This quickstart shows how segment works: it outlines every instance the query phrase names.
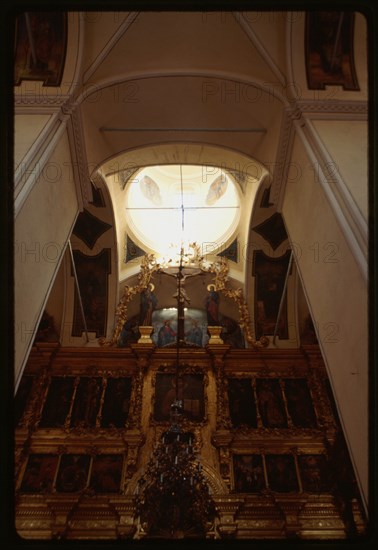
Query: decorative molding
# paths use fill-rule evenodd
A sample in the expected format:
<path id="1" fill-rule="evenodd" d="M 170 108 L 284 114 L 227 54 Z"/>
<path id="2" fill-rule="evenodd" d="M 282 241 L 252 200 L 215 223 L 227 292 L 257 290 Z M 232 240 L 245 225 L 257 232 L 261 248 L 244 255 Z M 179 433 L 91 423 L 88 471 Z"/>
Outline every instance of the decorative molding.
<path id="1" fill-rule="evenodd" d="M 288 160 L 290 159 L 294 135 L 293 124 L 293 119 L 294 113 L 292 108 L 283 110 L 283 116 L 281 124 L 280 136 L 277 146 L 277 155 L 275 164 L 275 168 L 273 173 L 270 192 L 270 204 L 276 206 L 278 211 L 280 210 L 286 182 L 285 177 L 287 173 Z"/>
<path id="2" fill-rule="evenodd" d="M 346 101 L 319 100 L 315 101 L 307 100 L 300 100 L 296 104 L 305 117 L 309 113 L 319 113 L 319 115 L 330 114 L 330 115 L 335 114 L 337 120 L 349 119 L 354 116 L 356 120 L 367 120 L 369 110 L 367 101 L 353 101 L 350 100 Z M 316 118 L 312 116 L 308 118 Z"/>
<path id="3" fill-rule="evenodd" d="M 50 95 L 46 93 L 37 94 L 15 94 L 14 98 L 15 114 L 46 114 L 46 108 L 51 108 L 51 113 L 57 112 L 70 98 L 70 96 L 66 94 L 55 95 Z"/>

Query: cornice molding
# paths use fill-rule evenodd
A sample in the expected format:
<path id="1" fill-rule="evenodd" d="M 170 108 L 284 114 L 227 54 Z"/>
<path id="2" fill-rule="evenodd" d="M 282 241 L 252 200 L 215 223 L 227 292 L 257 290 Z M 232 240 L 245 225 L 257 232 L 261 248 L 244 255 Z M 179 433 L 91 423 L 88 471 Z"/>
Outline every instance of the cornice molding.
<path id="1" fill-rule="evenodd" d="M 15 94 L 14 99 L 15 114 L 46 114 L 46 109 L 50 109 L 50 113 L 58 112 L 63 105 L 70 99 L 70 96 L 66 94 L 54 95 L 44 94 Z"/>
<path id="2" fill-rule="evenodd" d="M 347 100 L 343 101 L 337 100 L 334 101 L 330 100 L 298 100 L 297 105 L 303 116 L 311 115 L 309 118 L 316 118 L 312 115 L 334 115 L 336 119 L 341 120 L 345 118 L 350 119 L 351 116 L 359 120 L 362 118 L 367 120 L 368 112 L 368 102 L 359 100 L 355 101 Z"/>

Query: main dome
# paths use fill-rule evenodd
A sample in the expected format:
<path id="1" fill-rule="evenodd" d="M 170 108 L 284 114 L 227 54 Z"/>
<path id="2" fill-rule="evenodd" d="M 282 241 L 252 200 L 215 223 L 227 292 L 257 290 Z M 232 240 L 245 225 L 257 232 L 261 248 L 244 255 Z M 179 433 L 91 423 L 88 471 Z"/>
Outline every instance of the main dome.
<path id="1" fill-rule="evenodd" d="M 190 165 L 160 165 L 146 167 L 135 173 L 126 186 L 125 205 L 128 230 L 141 245 L 160 255 L 169 254 L 170 250 L 179 248 L 182 244 L 195 242 L 202 247 L 211 247 L 214 252 L 225 244 L 233 235 L 238 225 L 240 214 L 239 192 L 230 174 L 219 167 Z"/>

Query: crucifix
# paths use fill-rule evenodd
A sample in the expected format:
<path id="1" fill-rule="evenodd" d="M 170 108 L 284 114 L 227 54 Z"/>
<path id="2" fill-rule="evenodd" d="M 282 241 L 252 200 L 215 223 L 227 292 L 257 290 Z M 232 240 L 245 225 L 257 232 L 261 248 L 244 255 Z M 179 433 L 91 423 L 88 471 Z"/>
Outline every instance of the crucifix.
<path id="1" fill-rule="evenodd" d="M 177 301 L 177 342 L 179 346 L 185 343 L 185 330 L 184 326 L 185 318 L 185 307 L 190 304 L 190 299 L 186 292 L 185 285 L 186 279 L 199 274 L 202 273 L 201 268 L 189 267 L 183 265 L 184 253 L 183 247 L 181 245 L 180 254 L 180 260 L 178 268 L 172 268 L 162 269 L 161 272 L 169 276 L 175 277 L 177 281 L 177 290 L 173 296 Z"/>

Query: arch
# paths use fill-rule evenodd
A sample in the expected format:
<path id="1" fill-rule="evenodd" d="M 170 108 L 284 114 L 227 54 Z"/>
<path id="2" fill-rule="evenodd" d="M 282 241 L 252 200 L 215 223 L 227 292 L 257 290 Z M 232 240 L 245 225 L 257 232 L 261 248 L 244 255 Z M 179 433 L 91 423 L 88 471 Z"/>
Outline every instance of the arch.
<path id="1" fill-rule="evenodd" d="M 177 78 L 186 77 L 213 78 L 211 79 L 221 80 L 238 83 L 257 88 L 269 96 L 273 96 L 282 103 L 282 107 L 290 107 L 292 100 L 279 90 L 277 86 L 270 82 L 266 82 L 258 78 L 252 78 L 252 76 L 243 74 L 237 74 L 229 71 L 217 70 L 183 70 L 167 71 L 155 69 L 155 71 L 145 72 L 141 71 L 119 73 L 114 77 L 101 80 L 97 82 L 92 82 L 86 83 L 87 89 L 81 89 L 75 101 L 76 106 L 80 104 L 93 94 L 97 94 L 101 91 L 126 82 L 142 81 L 151 79 L 177 77 Z"/>
<path id="2" fill-rule="evenodd" d="M 124 191 L 116 181 L 117 175 L 123 169 L 152 165 L 183 164 L 194 164 L 224 169 L 241 175 L 241 180 L 238 184 L 242 198 L 242 206 L 243 210 L 238 227 L 239 240 L 244 243 L 248 243 L 248 235 L 254 200 L 261 186 L 269 184 L 270 178 L 270 173 L 262 163 L 235 150 L 214 145 L 183 142 L 172 142 L 155 145 L 148 145 L 130 150 L 110 158 L 99 167 L 96 173 L 100 173 L 107 183 L 111 197 L 115 214 L 118 245 L 118 257 L 122 258 L 122 250 L 126 228 L 126 222 L 123 209 Z M 118 265 L 119 281 L 123 281 L 134 275 L 139 266 L 139 261 L 134 261 L 131 266 L 121 262 Z M 244 284 L 245 261 L 241 261 L 230 269 L 230 276 L 235 280 Z"/>

